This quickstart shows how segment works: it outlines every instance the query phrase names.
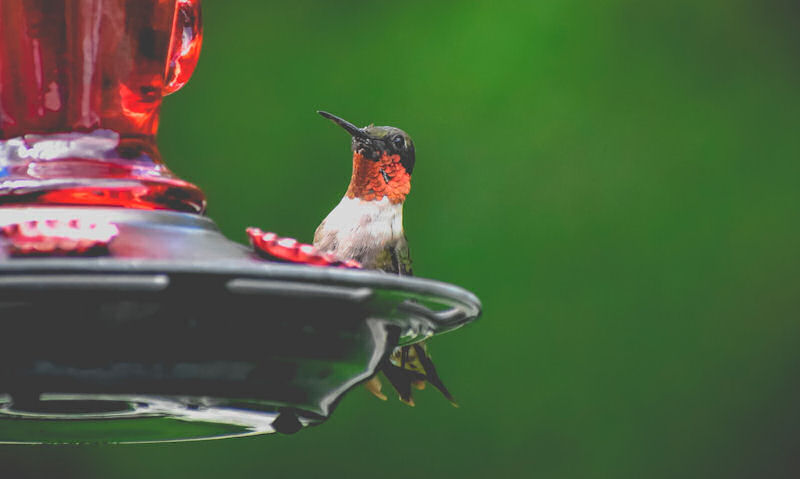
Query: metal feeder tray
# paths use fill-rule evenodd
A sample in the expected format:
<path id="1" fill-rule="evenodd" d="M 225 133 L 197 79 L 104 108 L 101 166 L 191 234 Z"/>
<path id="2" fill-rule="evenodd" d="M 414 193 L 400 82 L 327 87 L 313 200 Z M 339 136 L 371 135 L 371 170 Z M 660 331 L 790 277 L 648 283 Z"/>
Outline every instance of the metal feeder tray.
<path id="1" fill-rule="evenodd" d="M 481 304 L 473 294 L 457 286 L 421 278 L 396 276 L 380 272 L 269 262 L 256 256 L 251 248 L 225 239 L 208 217 L 184 213 L 108 208 L 56 207 L 0 207 L 0 226 L 38 219 L 68 218 L 115 223 L 120 232 L 106 257 L 72 258 L 0 258 L 0 443 L 126 443 L 194 440 L 293 431 L 326 420 L 343 394 L 372 375 L 380 362 L 397 345 L 409 344 L 459 327 L 479 317 Z"/>

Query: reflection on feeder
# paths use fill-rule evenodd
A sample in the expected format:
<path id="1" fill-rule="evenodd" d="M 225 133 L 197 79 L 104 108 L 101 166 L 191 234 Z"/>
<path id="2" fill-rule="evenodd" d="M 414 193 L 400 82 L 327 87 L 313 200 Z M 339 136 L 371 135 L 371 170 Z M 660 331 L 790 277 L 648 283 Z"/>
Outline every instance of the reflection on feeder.
<path id="1" fill-rule="evenodd" d="M 0 443 L 151 442 L 218 438 L 274 432 L 295 433 L 304 425 L 323 420 L 346 391 L 369 375 L 385 352 L 387 340 L 385 328 L 377 322 L 367 321 L 368 328 L 351 320 L 352 328 L 338 329 L 329 325 L 311 326 L 307 323 L 262 325 L 247 319 L 221 324 L 212 317 L 194 316 L 189 323 L 163 325 L 165 317 L 147 315 L 135 317 L 129 313 L 143 311 L 124 305 L 117 310 L 115 327 L 107 324 L 111 307 L 107 304 L 76 329 L 76 317 L 60 318 L 69 322 L 58 332 L 50 323 L 47 328 L 69 343 L 41 338 L 40 350 L 28 351 L 4 341 L 5 357 L 51 355 L 59 360 L 14 360 L 2 369 L 0 380 L 12 393 L 0 398 Z M 89 331 L 104 328 L 117 331 L 118 341 L 98 345 Z M 12 328 L 11 334 L 30 333 L 40 325 L 27 321 Z M 155 332 L 149 328 L 161 329 L 160 336 L 138 351 L 134 349 Z M 152 430 L 149 434 L 130 419 L 146 419 Z M 101 421 L 107 427 L 99 431 L 85 421 Z M 18 426 L 25 425 L 37 434 L 21 434 Z M 61 393 L 39 393 L 55 386 Z M 44 311 L 34 311 L 30 317 L 40 317 Z M 275 341 L 258 341 L 274 335 Z M 115 431 L 116 437 L 107 437 L 107 431 Z M 125 361 L 108 358 L 125 357 Z"/>

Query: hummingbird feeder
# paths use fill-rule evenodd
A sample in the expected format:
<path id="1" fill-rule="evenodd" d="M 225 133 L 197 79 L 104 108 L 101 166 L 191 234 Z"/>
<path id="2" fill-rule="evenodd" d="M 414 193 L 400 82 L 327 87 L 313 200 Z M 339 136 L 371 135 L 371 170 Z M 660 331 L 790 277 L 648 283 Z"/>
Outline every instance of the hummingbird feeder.
<path id="1" fill-rule="evenodd" d="M 461 326 L 480 315 L 480 301 L 469 291 L 438 281 L 359 270 L 357 264 L 315 252 L 314 248 L 251 228 L 249 247 L 226 239 L 205 214 L 205 196 L 199 188 L 174 176 L 162 161 L 155 141 L 161 98 L 180 89 L 190 78 L 199 56 L 202 38 L 199 0 L 0 1 L 0 342 L 0 443 L 121 443 L 190 440 L 293 431 L 328 418 L 343 393 L 372 376 L 381 361 L 398 345 L 407 345 Z"/>

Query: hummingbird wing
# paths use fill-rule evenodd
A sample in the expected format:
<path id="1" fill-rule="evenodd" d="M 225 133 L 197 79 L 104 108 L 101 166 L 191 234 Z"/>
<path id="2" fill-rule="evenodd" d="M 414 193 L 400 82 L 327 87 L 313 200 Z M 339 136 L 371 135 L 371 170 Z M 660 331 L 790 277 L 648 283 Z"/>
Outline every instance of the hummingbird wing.
<path id="1" fill-rule="evenodd" d="M 397 274 L 403 276 L 407 275 L 412 277 L 413 273 L 411 263 L 411 259 L 407 240 L 404 234 L 401 239 L 392 244 L 386 246 L 381 254 L 377 255 L 373 269 L 377 269 L 389 273 Z"/>
<path id="2" fill-rule="evenodd" d="M 395 257 L 393 261 L 397 266 L 397 274 L 404 275 L 413 276 L 412 263 L 407 240 L 404 234 L 395 251 Z"/>

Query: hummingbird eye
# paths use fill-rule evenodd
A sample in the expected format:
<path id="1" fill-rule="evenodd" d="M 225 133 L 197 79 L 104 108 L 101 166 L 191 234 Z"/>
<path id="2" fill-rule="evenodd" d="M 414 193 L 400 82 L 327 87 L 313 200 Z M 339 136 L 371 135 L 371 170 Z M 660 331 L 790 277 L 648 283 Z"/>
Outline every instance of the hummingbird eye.
<path id="1" fill-rule="evenodd" d="M 400 149 L 404 148 L 405 142 L 402 136 L 398 135 L 392 139 L 392 141 L 396 148 Z"/>

